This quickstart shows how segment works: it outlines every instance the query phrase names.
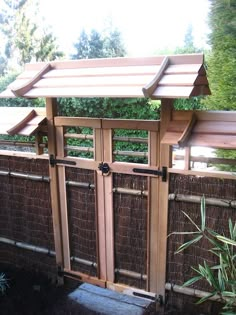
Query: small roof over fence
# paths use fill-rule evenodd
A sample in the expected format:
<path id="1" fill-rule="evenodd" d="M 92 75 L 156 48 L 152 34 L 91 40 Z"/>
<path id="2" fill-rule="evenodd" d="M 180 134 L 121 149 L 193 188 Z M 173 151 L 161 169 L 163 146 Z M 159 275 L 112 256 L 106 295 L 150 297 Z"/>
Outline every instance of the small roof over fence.
<path id="1" fill-rule="evenodd" d="M 211 112 L 205 111 L 172 111 L 172 119 L 169 123 L 166 131 L 161 141 L 163 144 L 178 145 L 181 147 L 190 146 L 201 146 L 228 149 L 232 149 L 236 148 L 236 111 L 226 112 L 219 112 L 215 111 Z"/>
<path id="2" fill-rule="evenodd" d="M 93 59 L 66 61 L 55 61 L 48 63 L 43 63 L 27 64 L 23 73 L 19 75 L 15 81 L 9 85 L 6 91 L 0 94 L 0 98 L 19 97 L 33 98 L 40 97 L 145 97 L 149 97 L 153 99 L 172 98 L 187 98 L 192 96 L 205 95 L 210 94 L 206 72 L 203 65 L 204 61 L 203 54 L 160 56 L 141 58 L 123 58 Z"/>
<path id="3" fill-rule="evenodd" d="M 40 108 L 18 107 L 0 107 L 0 134 L 12 135 L 16 135 L 16 134 L 20 135 L 29 136 L 37 132 L 40 127 L 46 119 L 46 112 L 45 108 Z"/>

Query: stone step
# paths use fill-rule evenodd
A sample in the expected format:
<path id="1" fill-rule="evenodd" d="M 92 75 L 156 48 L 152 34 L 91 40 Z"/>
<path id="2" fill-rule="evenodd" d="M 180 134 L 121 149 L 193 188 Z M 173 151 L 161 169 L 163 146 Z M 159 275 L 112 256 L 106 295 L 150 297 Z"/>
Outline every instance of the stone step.
<path id="1" fill-rule="evenodd" d="M 69 298 L 78 303 L 88 310 L 100 315 L 127 315 L 125 314 L 134 315 L 142 315 L 147 314 L 147 310 L 151 303 L 154 303 L 147 299 L 140 298 L 119 293 L 111 290 L 98 287 L 90 284 L 84 283 L 78 288 L 69 294 Z"/>

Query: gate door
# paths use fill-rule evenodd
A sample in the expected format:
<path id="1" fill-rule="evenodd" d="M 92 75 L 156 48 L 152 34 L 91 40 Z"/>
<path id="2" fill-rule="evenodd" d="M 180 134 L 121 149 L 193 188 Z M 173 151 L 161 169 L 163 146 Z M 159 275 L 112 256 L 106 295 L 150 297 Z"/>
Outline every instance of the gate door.
<path id="1" fill-rule="evenodd" d="M 165 180 L 165 169 L 158 170 L 159 126 L 159 121 L 119 120 L 55 117 L 57 152 L 57 157 L 51 156 L 51 166 L 57 169 L 60 210 L 61 232 L 63 260 L 63 272 L 76 275 L 83 281 L 121 290 L 122 286 L 129 286 L 149 291 L 156 292 L 157 252 L 158 191 L 159 181 Z"/>

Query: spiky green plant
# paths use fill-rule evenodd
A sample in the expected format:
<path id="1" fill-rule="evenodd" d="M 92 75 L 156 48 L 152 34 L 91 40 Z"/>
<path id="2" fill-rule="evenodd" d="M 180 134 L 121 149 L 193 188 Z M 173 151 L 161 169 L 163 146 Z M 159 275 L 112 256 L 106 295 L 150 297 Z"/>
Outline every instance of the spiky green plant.
<path id="1" fill-rule="evenodd" d="M 203 303 L 205 301 L 214 296 L 219 296 L 220 301 L 224 304 L 221 314 L 224 315 L 236 315 L 236 237 L 236 223 L 233 224 L 231 219 L 229 219 L 229 236 L 221 235 L 215 231 L 206 226 L 206 207 L 205 198 L 202 196 L 201 203 L 201 225 L 196 224 L 188 214 L 184 212 L 184 214 L 195 228 L 196 230 L 192 232 L 174 232 L 171 234 L 188 234 L 193 236 L 192 239 L 183 244 L 177 249 L 176 253 L 180 253 L 190 246 L 198 242 L 204 238 L 208 240 L 210 244 L 210 248 L 209 251 L 215 255 L 217 259 L 217 265 L 209 266 L 205 260 L 202 265 L 200 264 L 196 267 L 192 267 L 196 274 L 195 276 L 188 280 L 183 285 L 184 287 L 189 286 L 200 280 L 204 280 L 207 281 L 212 289 L 207 296 L 200 299 L 197 304 Z"/>
<path id="2" fill-rule="evenodd" d="M 8 280 L 5 275 L 4 273 L 0 273 L 0 291 L 3 295 L 4 294 L 6 290 L 9 286 L 8 284 Z"/>

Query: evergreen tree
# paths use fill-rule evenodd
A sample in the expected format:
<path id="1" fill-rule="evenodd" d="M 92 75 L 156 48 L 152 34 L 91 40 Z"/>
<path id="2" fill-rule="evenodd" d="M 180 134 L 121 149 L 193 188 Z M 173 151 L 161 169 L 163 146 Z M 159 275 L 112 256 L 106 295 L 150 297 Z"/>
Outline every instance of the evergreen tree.
<path id="1" fill-rule="evenodd" d="M 104 49 L 106 56 L 110 58 L 119 56 L 120 57 L 124 57 L 126 53 L 124 46 L 122 42 L 121 34 L 116 28 L 115 30 L 111 29 L 111 30 L 105 38 L 104 41 Z"/>
<path id="2" fill-rule="evenodd" d="M 212 50 L 208 62 L 208 78 L 212 95 L 208 96 L 204 102 L 205 106 L 209 109 L 226 110 L 236 110 L 236 0 L 211 0 L 210 23 L 211 31 L 210 38 L 209 38 Z M 235 150 L 217 150 L 216 152 L 218 157 L 236 159 L 236 154 Z M 220 169 L 235 172 L 235 166 L 230 166 L 224 167 L 220 166 Z"/>
<path id="3" fill-rule="evenodd" d="M 184 40 L 184 44 L 183 47 L 177 47 L 175 51 L 175 54 L 185 54 L 198 53 L 202 50 L 196 47 L 195 47 L 194 43 L 193 34 L 193 29 L 191 24 L 190 24 L 187 29 Z M 201 97 L 193 97 L 189 99 L 177 99 L 174 101 L 174 105 L 175 109 L 180 110 L 192 110 L 201 109 L 204 107 L 201 103 Z"/>
<path id="4" fill-rule="evenodd" d="M 58 49 L 55 37 L 49 32 L 48 28 L 42 27 L 37 19 L 38 1 L 26 0 L 17 1 L 11 0 L 4 0 L 4 5 L 0 10 L 0 19 L 1 31 L 5 38 L 6 43 L 5 46 L 5 55 L 8 62 L 14 68 L 18 65 L 22 65 L 33 60 L 41 61 L 52 60 L 63 55 Z"/>
<path id="5" fill-rule="evenodd" d="M 152 102 L 148 99 L 144 98 L 145 99 L 130 98 L 126 99 L 96 98 L 68 98 L 59 100 L 60 106 L 60 114 L 70 116 L 109 118 L 158 119 L 158 115 L 156 110 L 159 106 L 159 102 Z M 78 40 L 74 45 L 76 52 L 71 58 L 76 59 L 103 58 L 118 57 L 123 57 L 125 54 L 125 49 L 122 43 L 120 31 L 112 29 L 101 34 L 94 30 L 92 30 L 88 35 L 83 29 Z"/>
<path id="6" fill-rule="evenodd" d="M 208 62 L 208 77 L 212 94 L 212 95 L 208 97 L 204 103 L 209 109 L 232 110 L 236 110 L 236 1 L 216 0 L 211 0 L 210 25 L 211 29 L 210 40 L 212 50 Z"/>
<path id="7" fill-rule="evenodd" d="M 198 53 L 202 51 L 202 49 L 198 48 L 194 45 L 193 30 L 193 28 L 191 24 L 190 24 L 187 29 L 184 40 L 184 44 L 183 47 L 177 47 L 175 51 L 175 54 L 183 54 Z"/>
<path id="8" fill-rule="evenodd" d="M 89 41 L 89 52 L 88 57 L 89 59 L 96 58 L 103 58 L 107 56 L 105 56 L 104 47 L 104 39 L 103 39 L 101 34 L 95 30 L 93 29 L 90 34 Z"/>
<path id="9" fill-rule="evenodd" d="M 76 53 L 70 57 L 72 57 L 72 59 L 88 59 L 89 57 L 89 49 L 90 51 L 89 42 L 89 38 L 87 34 L 84 29 L 83 29 L 80 34 L 80 36 L 78 40 L 74 45 L 75 49 L 76 49 Z"/>
<path id="10" fill-rule="evenodd" d="M 76 52 L 72 57 L 72 59 L 83 59 L 100 58 L 119 57 L 123 57 L 125 54 L 125 50 L 124 46 L 122 42 L 121 35 L 119 31 L 115 29 L 108 32 L 100 33 L 93 29 L 88 35 L 83 29 L 81 33 L 78 40 L 74 45 Z"/>
<path id="11" fill-rule="evenodd" d="M 43 30 L 43 34 L 38 41 L 38 45 L 35 48 L 35 58 L 37 62 L 44 61 L 50 61 L 61 58 L 65 55 L 62 51 L 58 50 L 58 47 L 56 43 L 56 39 L 52 32 L 50 32 L 48 28 Z"/>

